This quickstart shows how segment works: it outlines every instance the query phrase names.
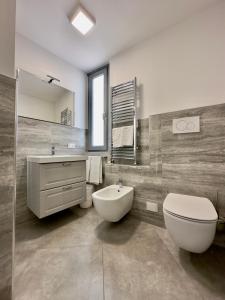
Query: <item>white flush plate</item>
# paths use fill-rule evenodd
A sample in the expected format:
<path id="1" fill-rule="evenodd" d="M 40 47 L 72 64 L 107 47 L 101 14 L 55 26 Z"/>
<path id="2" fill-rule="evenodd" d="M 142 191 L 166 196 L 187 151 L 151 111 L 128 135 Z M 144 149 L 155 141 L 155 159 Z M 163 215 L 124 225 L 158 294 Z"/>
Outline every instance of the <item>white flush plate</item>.
<path id="1" fill-rule="evenodd" d="M 176 134 L 181 133 L 185 133 L 200 132 L 200 118 L 199 116 L 195 116 L 193 117 L 188 117 L 176 119 L 173 119 L 173 133 Z"/>
<path id="2" fill-rule="evenodd" d="M 75 143 L 68 143 L 68 149 L 72 149 L 76 148 L 76 147 Z"/>

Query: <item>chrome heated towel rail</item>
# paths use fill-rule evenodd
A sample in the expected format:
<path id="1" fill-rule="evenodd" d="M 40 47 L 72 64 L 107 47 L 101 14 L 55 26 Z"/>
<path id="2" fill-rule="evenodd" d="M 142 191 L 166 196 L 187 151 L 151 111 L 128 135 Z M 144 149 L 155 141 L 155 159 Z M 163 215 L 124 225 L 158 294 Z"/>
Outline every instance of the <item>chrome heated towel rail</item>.
<path id="1" fill-rule="evenodd" d="M 113 128 L 125 126 L 133 125 L 133 146 L 127 146 L 116 148 L 113 147 L 113 141 L 111 144 L 111 162 L 119 162 L 122 160 L 126 160 L 135 164 L 137 163 L 137 124 L 136 93 L 137 95 L 136 86 L 136 77 L 135 79 L 118 85 L 111 88 L 111 98 L 112 106 L 111 110 L 112 118 L 112 142 L 113 140 Z"/>

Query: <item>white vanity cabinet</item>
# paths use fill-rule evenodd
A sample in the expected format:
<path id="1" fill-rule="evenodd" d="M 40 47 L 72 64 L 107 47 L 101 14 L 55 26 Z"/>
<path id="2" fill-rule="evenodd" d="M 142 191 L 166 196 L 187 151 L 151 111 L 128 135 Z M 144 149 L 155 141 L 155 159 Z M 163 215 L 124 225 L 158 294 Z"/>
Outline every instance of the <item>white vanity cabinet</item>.
<path id="1" fill-rule="evenodd" d="M 58 161 L 55 155 L 53 162 L 50 155 L 49 160 L 40 156 L 38 161 L 37 156 L 31 156 L 27 158 L 27 205 L 37 217 L 42 218 L 54 213 L 78 204 L 84 201 L 86 197 L 86 156 L 79 156 L 79 161 L 77 156 L 69 156 L 70 160 L 64 156 L 58 156 Z"/>

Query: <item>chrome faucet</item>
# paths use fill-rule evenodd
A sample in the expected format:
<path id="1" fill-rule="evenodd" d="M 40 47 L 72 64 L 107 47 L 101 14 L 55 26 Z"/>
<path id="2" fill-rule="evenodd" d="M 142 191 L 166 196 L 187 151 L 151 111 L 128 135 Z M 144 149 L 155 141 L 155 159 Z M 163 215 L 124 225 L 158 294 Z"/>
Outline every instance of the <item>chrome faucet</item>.
<path id="1" fill-rule="evenodd" d="M 120 192 L 120 190 L 123 186 L 122 181 L 120 178 L 117 183 L 118 187 L 119 185 L 118 192 Z"/>
<path id="2" fill-rule="evenodd" d="M 51 155 L 55 155 L 55 146 L 52 146 L 51 149 Z"/>

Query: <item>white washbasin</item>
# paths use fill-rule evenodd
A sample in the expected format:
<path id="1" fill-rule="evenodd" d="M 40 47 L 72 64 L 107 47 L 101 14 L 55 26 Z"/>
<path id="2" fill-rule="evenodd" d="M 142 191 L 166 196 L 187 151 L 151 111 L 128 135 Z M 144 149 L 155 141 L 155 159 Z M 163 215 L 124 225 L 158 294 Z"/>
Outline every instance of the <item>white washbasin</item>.
<path id="1" fill-rule="evenodd" d="M 59 162 L 74 161 L 78 161 L 87 160 L 88 158 L 88 156 L 86 155 L 41 155 L 43 156 L 39 155 L 41 156 L 29 156 L 27 157 L 27 161 L 31 162 L 40 163 L 48 163 Z"/>

